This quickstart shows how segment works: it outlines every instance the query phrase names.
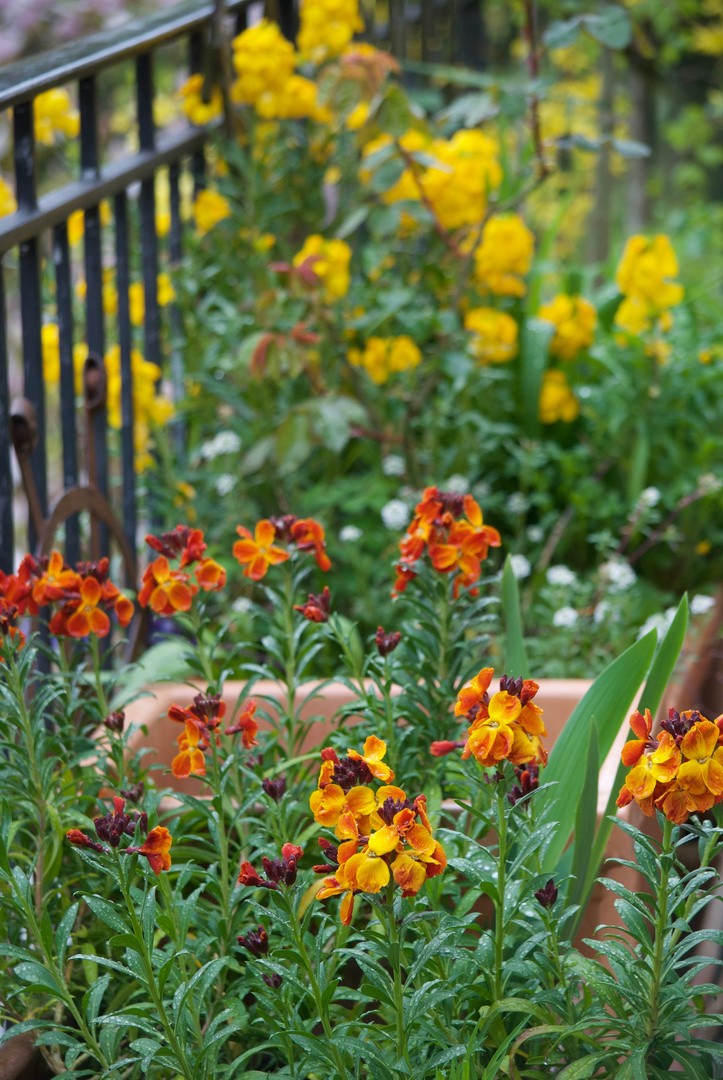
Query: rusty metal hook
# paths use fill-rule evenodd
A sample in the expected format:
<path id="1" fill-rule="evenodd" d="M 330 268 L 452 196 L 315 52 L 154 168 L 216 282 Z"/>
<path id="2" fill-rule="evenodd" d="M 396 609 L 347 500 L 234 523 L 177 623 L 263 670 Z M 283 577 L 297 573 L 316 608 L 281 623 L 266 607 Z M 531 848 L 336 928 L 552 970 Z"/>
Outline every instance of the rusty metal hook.
<path id="1" fill-rule="evenodd" d="M 37 415 L 34 405 L 26 398 L 22 397 L 14 400 L 11 405 L 10 416 L 11 437 L 20 469 L 33 527 L 38 537 L 44 527 L 44 517 L 32 469 L 31 458 L 38 442 L 38 428 Z"/>

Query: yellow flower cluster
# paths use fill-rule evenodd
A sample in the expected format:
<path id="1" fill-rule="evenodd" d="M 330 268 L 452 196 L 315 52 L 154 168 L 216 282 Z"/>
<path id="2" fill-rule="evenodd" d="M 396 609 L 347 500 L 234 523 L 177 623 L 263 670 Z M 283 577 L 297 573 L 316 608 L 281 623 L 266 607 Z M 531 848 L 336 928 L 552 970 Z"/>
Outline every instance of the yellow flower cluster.
<path id="1" fill-rule="evenodd" d="M 134 444 L 136 455 L 136 470 L 141 472 L 153 462 L 149 452 L 151 441 L 151 426 L 164 426 L 174 414 L 173 405 L 167 397 L 156 393 L 156 385 L 162 373 L 158 366 L 145 360 L 138 350 L 132 349 L 131 356 L 134 420 Z M 105 362 L 107 381 L 107 405 L 109 426 L 119 431 L 122 425 L 120 347 L 116 344 L 105 353 Z M 49 385 L 58 385 L 60 377 L 59 329 L 57 323 L 48 323 L 43 326 L 41 332 L 44 381 Z M 82 391 L 84 365 L 88 354 L 86 343 L 77 343 L 73 349 L 73 361 L 75 392 L 79 395 Z"/>
<path id="2" fill-rule="evenodd" d="M 197 73 L 190 76 L 179 89 L 178 94 L 182 100 L 181 108 L 185 116 L 195 125 L 202 126 L 223 115 L 223 97 L 219 85 L 213 85 L 210 89 L 208 101 L 204 100 L 203 92 L 204 88 L 204 75 Z"/>
<path id="3" fill-rule="evenodd" d="M 0 176 L 0 217 L 6 216 L 13 213 L 17 210 L 17 204 L 14 193 L 12 189 L 2 176 Z"/>
<path id="4" fill-rule="evenodd" d="M 565 361 L 573 361 L 580 351 L 589 348 L 593 341 L 597 318 L 596 310 L 590 302 L 579 296 L 570 296 L 566 294 L 558 294 L 550 303 L 542 306 L 538 312 L 538 317 L 554 324 L 555 332 L 550 345 L 550 352 L 555 356 Z"/>
<path id="5" fill-rule="evenodd" d="M 354 366 L 363 368 L 375 384 L 380 385 L 384 384 L 392 374 L 416 368 L 422 360 L 422 354 L 415 342 L 407 334 L 391 338 L 371 337 L 366 340 L 363 350 L 355 348 L 349 350 L 347 359 Z"/>
<path id="6" fill-rule="evenodd" d="M 539 403 L 539 420 L 545 424 L 552 424 L 561 421 L 569 423 L 575 420 L 579 414 L 579 403 L 569 386 L 565 373 L 557 369 L 548 369 L 544 374 L 541 389 Z"/>
<path id="7" fill-rule="evenodd" d="M 314 82 L 293 72 L 299 58 L 292 44 L 288 42 L 275 23 L 263 18 L 258 24 L 245 30 L 233 40 L 233 64 L 238 77 L 231 87 L 231 99 L 236 103 L 253 105 L 257 113 L 265 119 L 284 119 L 310 117 L 320 120 L 329 118 L 328 110 L 320 108 L 317 101 L 317 88 Z"/>
<path id="8" fill-rule="evenodd" d="M 322 63 L 326 59 L 340 55 L 351 41 L 355 33 L 363 30 L 364 24 L 359 13 L 358 0 L 301 0 L 300 9 L 300 27 L 297 39 L 297 45 L 302 56 L 316 64 Z"/>
<path id="9" fill-rule="evenodd" d="M 302 249 L 293 257 L 293 266 L 301 270 L 305 277 L 309 272 L 323 284 L 326 300 L 331 302 L 342 298 L 347 294 L 350 283 L 350 272 L 351 248 L 344 241 L 336 239 L 327 240 L 317 233 L 307 237 Z"/>
<path id="10" fill-rule="evenodd" d="M 654 319 L 658 317 L 660 330 L 667 331 L 672 325 L 672 316 L 668 310 L 682 300 L 684 293 L 683 287 L 672 279 L 678 275 L 678 263 L 669 238 L 663 234 L 659 234 L 650 240 L 639 234 L 628 239 L 616 272 L 616 283 L 624 298 L 615 314 L 616 325 L 630 334 L 637 336 L 650 329 Z"/>
<path id="11" fill-rule="evenodd" d="M 488 307 L 470 309 L 466 314 L 464 321 L 464 328 L 472 332 L 470 347 L 472 352 L 482 365 L 508 362 L 516 356 L 518 351 L 518 324 L 510 315 Z"/>
<path id="12" fill-rule="evenodd" d="M 523 279 L 529 271 L 534 251 L 534 236 L 518 215 L 512 214 L 491 218 L 484 227 L 481 242 L 475 254 L 475 274 L 478 286 L 498 296 L 524 296 L 527 288 Z"/>
<path id="13" fill-rule="evenodd" d="M 193 206 L 193 215 L 197 230 L 201 236 L 206 234 L 219 222 L 231 216 L 232 211 L 228 200 L 222 195 L 210 189 L 202 189 L 196 196 Z"/>
<path id="14" fill-rule="evenodd" d="M 43 145 L 52 146 L 55 142 L 58 135 L 77 137 L 80 129 L 80 118 L 67 91 L 61 88 L 54 88 L 38 95 L 34 100 L 34 119 L 35 141 Z"/>
<path id="15" fill-rule="evenodd" d="M 71 246 L 78 246 L 84 235 L 84 210 L 77 210 L 70 214 L 67 223 L 68 239 Z M 110 224 L 112 215 L 110 205 L 107 200 L 102 200 L 99 205 L 101 226 L 107 226 Z"/>
<path id="16" fill-rule="evenodd" d="M 488 192 L 498 187 L 502 179 L 502 170 L 498 160 L 499 146 L 497 140 L 476 129 L 459 131 L 450 139 L 430 139 L 422 131 L 410 130 L 399 139 L 400 147 L 408 154 L 423 151 L 435 158 L 437 163 L 406 168 L 399 180 L 383 195 L 383 201 L 390 204 L 405 200 L 427 199 L 443 228 L 452 230 L 479 223 L 485 216 Z M 362 157 L 368 158 L 393 140 L 389 135 L 383 135 L 366 144 Z M 371 174 L 368 165 L 360 171 L 361 179 L 366 182 Z"/>
<path id="17" fill-rule="evenodd" d="M 109 316 L 115 316 L 118 311 L 118 295 L 114 280 L 114 272 L 112 267 L 106 267 L 103 271 L 102 297 L 104 313 Z M 144 284 L 135 281 L 129 288 L 129 298 L 130 320 L 133 326 L 141 326 L 144 320 L 145 306 Z M 168 273 L 162 272 L 157 277 L 157 296 L 159 306 L 164 307 L 175 299 L 176 295 Z M 76 286 L 76 294 L 80 300 L 84 300 L 87 294 L 87 287 L 85 279 L 80 279 Z"/>

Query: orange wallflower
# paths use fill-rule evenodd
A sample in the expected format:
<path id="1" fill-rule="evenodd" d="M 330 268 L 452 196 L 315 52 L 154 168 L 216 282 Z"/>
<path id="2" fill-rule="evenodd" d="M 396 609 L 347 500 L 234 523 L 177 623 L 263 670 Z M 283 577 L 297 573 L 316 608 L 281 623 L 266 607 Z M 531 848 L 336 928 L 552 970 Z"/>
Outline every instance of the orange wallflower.
<path id="1" fill-rule="evenodd" d="M 142 581 L 142 586 L 138 599 L 142 607 L 150 605 L 153 611 L 162 615 L 172 615 L 177 611 L 188 611 L 191 607 L 193 599 L 198 587 L 190 581 L 189 575 L 181 571 L 171 569 L 168 559 L 165 555 L 161 555 L 151 563 L 144 573 Z"/>
<path id="2" fill-rule="evenodd" d="M 136 849 L 126 849 L 127 853 L 136 852 L 146 857 L 153 872 L 158 875 L 164 870 L 169 870 L 171 866 L 170 848 L 172 844 L 172 837 L 168 829 L 160 825 L 151 830 L 144 844 Z"/>
<path id="3" fill-rule="evenodd" d="M 546 734 L 541 709 L 532 701 L 540 686 L 533 680 L 513 679 L 503 676 L 500 682 L 500 690 L 492 695 L 488 693 L 493 673 L 493 668 L 484 668 L 460 689 L 455 707 L 455 715 L 466 717 L 472 721 L 462 755 L 465 759 L 473 755 L 484 768 L 495 765 L 503 760 L 509 760 L 516 766 L 532 763 L 543 764 L 547 762 L 547 751 L 541 740 Z M 433 743 L 433 754 L 440 756 L 455 749 L 456 740 Z"/>
<path id="4" fill-rule="evenodd" d="M 259 744 L 255 737 L 258 731 L 258 724 L 254 715 L 258 706 L 256 700 L 252 699 L 245 703 L 245 707 L 233 725 L 226 730 L 226 735 L 232 735 L 242 732 L 242 741 L 244 746 L 249 749 Z"/>
<path id="5" fill-rule="evenodd" d="M 65 564 L 62 555 L 54 550 L 50 556 L 47 568 L 43 574 L 37 579 L 32 587 L 32 598 L 39 607 L 54 601 L 64 599 L 69 591 L 77 592 L 79 587 L 79 577 L 77 573 Z"/>
<path id="6" fill-rule="evenodd" d="M 199 745 L 202 739 L 202 734 L 198 724 L 188 718 L 185 722 L 185 732 L 180 735 L 177 740 L 179 752 L 173 759 L 171 766 L 173 775 L 178 778 L 187 778 L 192 774 L 202 776 L 206 775 L 205 755 Z"/>
<path id="7" fill-rule="evenodd" d="M 371 734 L 365 741 L 362 755 L 351 749 L 347 750 L 348 757 L 364 763 L 372 775 L 385 783 L 394 778 L 394 774 L 391 768 L 383 762 L 387 747 L 386 742 Z"/>
<path id="8" fill-rule="evenodd" d="M 280 548 L 272 545 L 277 531 L 274 526 L 269 520 L 263 519 L 257 523 L 253 536 L 244 526 L 238 526 L 236 530 L 241 539 L 234 543 L 232 551 L 234 556 L 242 566 L 246 565 L 243 575 L 257 582 L 264 577 L 270 565 L 277 565 L 289 559 L 289 553 Z"/>
<path id="9" fill-rule="evenodd" d="M 723 796 L 723 746 L 719 746 L 720 732 L 715 723 L 702 719 L 682 739 L 680 750 L 685 760 L 678 769 L 677 778 L 679 786 L 690 794 L 696 802 L 699 810 L 707 810 Z"/>
<path id="10" fill-rule="evenodd" d="M 226 583 L 226 570 L 217 562 L 211 558 L 206 558 L 195 568 L 194 573 L 197 582 L 201 589 L 205 591 L 217 591 L 223 588 Z"/>
<path id="11" fill-rule="evenodd" d="M 325 532 L 321 524 L 312 518 L 297 520 L 291 527 L 291 535 L 298 551 L 313 551 L 317 564 L 322 571 L 328 571 L 332 565 L 326 553 Z"/>

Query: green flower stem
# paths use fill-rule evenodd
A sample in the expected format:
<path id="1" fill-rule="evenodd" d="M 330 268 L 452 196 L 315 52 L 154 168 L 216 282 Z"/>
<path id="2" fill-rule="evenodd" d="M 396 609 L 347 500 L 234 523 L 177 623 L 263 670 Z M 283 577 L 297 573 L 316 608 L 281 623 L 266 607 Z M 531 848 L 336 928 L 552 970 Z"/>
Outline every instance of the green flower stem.
<path id="1" fill-rule="evenodd" d="M 291 902 L 285 897 L 290 924 L 297 948 L 308 977 L 317 1013 L 322 1024 L 336 1069 L 341 1080 L 349 1080 L 349 1075 L 340 1052 L 334 1041 L 333 1030 L 326 1011 L 323 1005 L 321 992 L 303 937 L 296 913 L 292 908 Z"/>
<path id="2" fill-rule="evenodd" d="M 506 817 L 505 794 L 502 784 L 498 781 L 496 789 L 497 813 L 498 853 L 498 864 L 497 887 L 498 898 L 495 904 L 495 916 L 494 955 L 495 959 L 494 976 L 494 996 L 497 1001 L 501 1000 L 503 995 L 502 973 L 504 945 L 504 902 L 506 882 L 507 840 L 507 822 Z"/>
<path id="3" fill-rule="evenodd" d="M 218 804 L 217 815 L 217 824 L 221 878 L 221 886 L 223 915 L 228 930 L 230 916 L 230 901 L 231 891 L 229 869 L 229 849 L 225 823 L 225 819 L 221 787 L 220 766 L 215 736 L 212 732 L 210 741 L 212 756 L 212 769 L 211 786 Z M 225 939 L 222 943 L 221 953 L 225 956 Z"/>
<path id="4" fill-rule="evenodd" d="M 35 869 L 35 903 L 38 919 L 42 918 L 43 908 L 43 899 L 46 810 L 46 800 L 40 771 L 38 767 L 36 746 L 31 717 L 25 699 L 25 690 L 13 650 L 8 648 L 9 683 L 16 701 L 27 748 L 32 786 L 35 796 L 38 830 L 38 854 Z"/>
<path id="5" fill-rule="evenodd" d="M 145 970 L 148 987 L 157 1015 L 169 1044 L 176 1058 L 180 1071 L 187 1080 L 198 1080 L 198 1074 L 194 1072 L 187 1060 L 185 1052 L 180 1043 L 166 1012 L 162 995 L 159 991 L 150 956 L 130 893 L 130 882 L 126 877 L 125 871 L 117 849 L 113 849 L 116 862 L 119 883 L 130 919 L 134 935 L 142 946 L 141 959 Z"/>
<path id="6" fill-rule="evenodd" d="M 388 758 L 396 764 L 396 729 L 395 725 L 391 691 L 392 683 L 390 669 L 389 656 L 384 657 L 384 670 L 383 695 L 387 736 L 387 742 L 390 753 Z"/>
<path id="7" fill-rule="evenodd" d="M 407 1065 L 411 1066 L 407 1043 L 403 1004 L 403 989 L 401 973 L 401 951 L 402 945 L 398 932 L 394 911 L 394 898 L 395 880 L 391 878 L 387 887 L 386 904 L 386 912 L 389 936 L 389 959 L 392 969 L 396 1027 L 397 1059 L 406 1061 Z"/>
<path id="8" fill-rule="evenodd" d="M 98 701 L 103 719 L 107 718 L 111 711 L 102 680 L 102 663 L 100 653 L 99 640 L 96 634 L 90 633 L 89 646 L 92 660 L 96 691 Z M 119 790 L 125 785 L 125 754 L 122 735 L 110 734 L 110 741 L 111 753 L 117 776 L 117 786 Z"/>
<path id="9" fill-rule="evenodd" d="M 707 867 L 716 847 L 717 837 L 715 831 L 710 837 L 706 845 L 701 862 L 701 868 Z M 700 894 L 697 890 L 690 894 L 686 901 L 681 918 L 681 924 L 687 923 L 691 911 Z M 673 949 L 679 940 L 683 932 L 683 926 L 681 925 L 673 930 L 669 945 L 669 951 Z"/>
<path id="10" fill-rule="evenodd" d="M 181 971 L 183 984 L 187 984 L 189 980 L 188 969 L 185 955 L 180 955 L 185 946 L 185 942 L 181 939 L 176 914 L 177 909 L 172 895 L 167 873 L 160 873 L 159 878 L 159 887 L 164 899 L 167 914 L 173 928 L 172 935 L 174 946 L 177 951 L 177 958 Z M 195 998 L 192 993 L 186 1000 L 190 1002 L 193 1023 L 198 1045 L 200 1051 L 203 1041 L 203 1032 Z"/>
<path id="11" fill-rule="evenodd" d="M 650 983 L 648 1011 L 645 1028 L 646 1038 L 651 1041 L 656 1033 L 658 1025 L 660 992 L 665 941 L 665 934 L 668 918 L 668 898 L 670 872 L 673 864 L 674 850 L 672 842 L 673 823 L 666 819 L 664 828 L 660 861 L 660 880 L 657 891 L 657 916 L 655 924 L 655 934 Z"/>
<path id="12" fill-rule="evenodd" d="M 294 757 L 297 753 L 297 743 L 301 742 L 296 730 L 295 702 L 297 685 L 296 663 L 297 664 L 294 616 L 293 572 L 289 564 L 284 563 L 284 576 L 283 614 L 285 641 L 285 676 L 286 692 L 285 715 L 287 757 Z"/>
<path id="13" fill-rule="evenodd" d="M 449 584 L 445 576 L 441 575 L 440 590 L 440 602 L 438 610 L 439 618 L 439 660 L 437 673 L 440 684 L 446 678 L 448 669 L 448 659 L 447 655 L 449 643 L 450 625 L 450 613 Z"/>
<path id="14" fill-rule="evenodd" d="M 202 632 L 203 628 L 203 620 L 195 604 L 191 611 L 191 618 L 196 644 L 197 653 L 208 687 L 209 694 L 215 687 L 215 680 L 212 657 L 209 654 L 204 644 Z"/>

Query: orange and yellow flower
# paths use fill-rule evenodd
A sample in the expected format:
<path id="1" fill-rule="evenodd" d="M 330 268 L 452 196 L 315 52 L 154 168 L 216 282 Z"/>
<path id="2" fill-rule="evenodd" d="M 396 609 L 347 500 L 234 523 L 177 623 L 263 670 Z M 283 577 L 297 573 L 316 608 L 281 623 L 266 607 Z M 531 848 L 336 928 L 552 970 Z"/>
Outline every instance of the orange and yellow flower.
<path id="1" fill-rule="evenodd" d="M 171 766 L 173 775 L 178 778 L 187 778 L 191 775 L 206 776 L 205 756 L 201 748 L 202 740 L 202 735 L 199 725 L 189 718 L 185 722 L 185 732 L 180 735 L 177 740 L 179 752 L 173 759 Z"/>
<path id="2" fill-rule="evenodd" d="M 149 565 L 144 574 L 138 600 L 142 607 L 151 606 L 152 610 L 161 615 L 172 615 L 178 611 L 184 612 L 190 609 L 198 587 L 190 581 L 189 575 L 179 570 L 172 570 L 167 557 L 162 554 Z"/>
<path id="3" fill-rule="evenodd" d="M 243 567 L 245 565 L 244 576 L 256 581 L 263 579 L 270 565 L 277 565 L 289 559 L 289 553 L 273 544 L 276 534 L 276 530 L 273 524 L 267 519 L 263 519 L 257 523 L 253 536 L 244 526 L 238 526 L 236 530 L 241 539 L 234 543 L 232 551 L 234 556 Z"/>

